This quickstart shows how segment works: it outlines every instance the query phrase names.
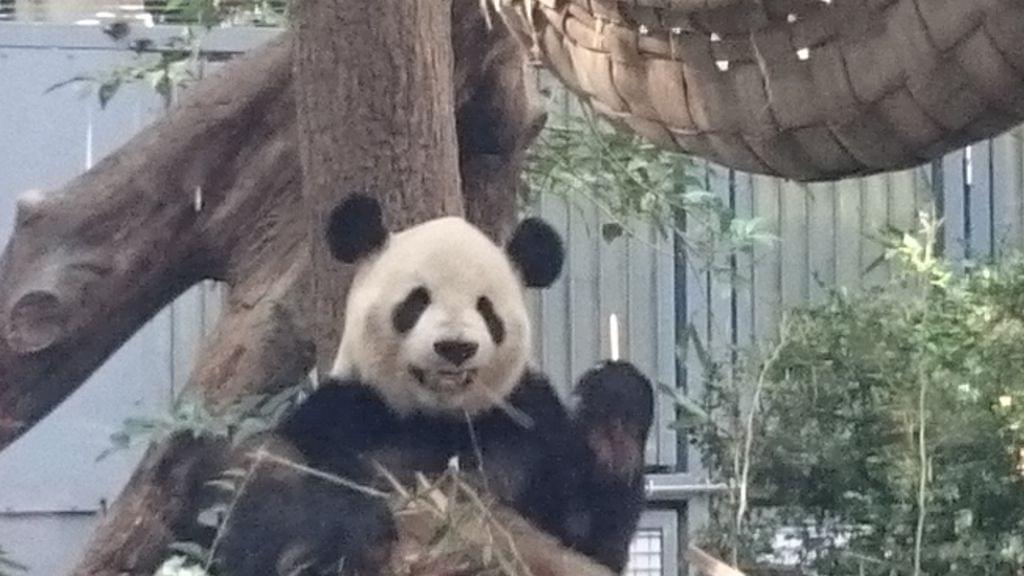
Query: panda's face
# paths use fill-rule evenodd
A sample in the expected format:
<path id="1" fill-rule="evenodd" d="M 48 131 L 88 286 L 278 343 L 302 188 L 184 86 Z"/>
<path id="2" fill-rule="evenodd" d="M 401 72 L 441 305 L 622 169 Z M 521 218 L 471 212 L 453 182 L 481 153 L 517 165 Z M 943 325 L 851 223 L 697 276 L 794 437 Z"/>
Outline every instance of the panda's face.
<path id="1" fill-rule="evenodd" d="M 342 343 L 332 372 L 335 377 L 355 377 L 376 387 L 392 408 L 399 412 L 477 413 L 501 403 L 521 378 L 530 354 L 530 329 L 523 284 L 538 285 L 536 262 L 519 263 L 523 258 L 548 257 L 558 261 L 544 263 L 543 275 L 551 276 L 551 266 L 561 267 L 561 245 L 554 254 L 539 254 L 515 235 L 508 250 L 503 250 L 472 225 L 459 218 L 440 218 L 389 236 L 355 261 L 360 264 L 349 292 Z M 524 242 L 537 249 L 535 236 Z M 333 249 L 338 238 L 329 236 Z"/>

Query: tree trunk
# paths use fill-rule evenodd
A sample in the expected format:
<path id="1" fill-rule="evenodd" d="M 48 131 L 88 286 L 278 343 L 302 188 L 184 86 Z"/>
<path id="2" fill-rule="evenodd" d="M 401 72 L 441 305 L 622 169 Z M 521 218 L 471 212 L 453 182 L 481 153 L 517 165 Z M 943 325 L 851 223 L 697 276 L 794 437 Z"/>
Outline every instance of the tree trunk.
<path id="1" fill-rule="evenodd" d="M 295 5 L 295 84 L 299 145 L 303 166 L 304 198 L 312 235 L 313 297 L 316 303 L 318 366 L 323 373 L 330 368 L 339 339 L 346 292 L 342 265 L 333 260 L 322 239 L 330 211 L 352 192 L 367 192 L 380 198 L 388 226 L 395 230 L 441 215 L 462 215 L 455 122 L 450 0 L 306 0 Z"/>

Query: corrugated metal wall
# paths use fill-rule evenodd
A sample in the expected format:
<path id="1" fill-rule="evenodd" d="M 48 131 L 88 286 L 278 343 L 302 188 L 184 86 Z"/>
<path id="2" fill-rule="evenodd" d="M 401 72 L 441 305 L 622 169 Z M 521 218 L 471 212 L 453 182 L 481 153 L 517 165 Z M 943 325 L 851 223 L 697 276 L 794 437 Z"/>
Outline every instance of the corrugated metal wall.
<path id="1" fill-rule="evenodd" d="M 884 251 L 874 240 L 885 227 L 911 231 L 917 227 L 920 211 L 941 217 L 944 222 L 944 252 L 960 266 L 970 260 L 982 262 L 1024 248 L 1024 203 L 1022 171 L 1024 164 L 1024 130 L 1019 129 L 1000 137 L 951 154 L 940 162 L 907 171 L 830 183 L 805 185 L 764 177 L 711 169 L 712 189 L 730 200 L 740 217 L 761 217 L 770 231 L 782 240 L 776 245 L 759 247 L 751 257 L 740 257 L 736 267 L 746 281 L 734 286 L 721 286 L 734 302 L 724 307 L 712 325 L 721 331 L 721 337 L 741 345 L 751 344 L 755 337 L 772 334 L 784 309 L 807 302 L 819 302 L 833 285 L 854 288 L 885 283 L 893 272 L 886 263 L 871 268 Z M 711 278 L 712 286 L 723 281 Z M 711 294 L 724 292 L 712 287 Z"/>
<path id="2" fill-rule="evenodd" d="M 711 275 L 676 255 L 676 248 L 649 230 L 606 243 L 600 235 L 601 212 L 585 203 L 571 206 L 548 196 L 534 209 L 559 228 L 569 247 L 568 271 L 553 288 L 534 297 L 538 357 L 556 381 L 568 383 L 609 352 L 608 315 L 620 318 L 622 352 L 661 383 L 687 386 L 692 394 L 700 393 L 700 366 L 691 353 L 683 370 L 677 370 L 677 343 L 690 328 L 713 354 L 720 355 L 772 334 L 783 308 L 820 300 L 831 285 L 857 287 L 886 281 L 890 272 L 884 264 L 864 273 L 882 252 L 869 238 L 883 225 L 912 228 L 917 210 L 935 210 L 946 216 L 946 252 L 957 257 L 982 258 L 1020 248 L 1024 231 L 1024 201 L 1021 194 L 1024 153 L 1019 132 L 954 154 L 935 166 L 888 175 L 808 186 L 707 166 L 707 185 L 743 217 L 761 217 L 782 242 L 736 257 L 733 274 Z M 85 385 L 46 420 L 0 456 L 0 543 L 39 574 L 59 574 L 69 563 L 89 531 L 95 511 L 114 498 L 140 455 L 138 449 L 95 462 L 124 418 L 165 411 L 187 373 L 192 354 L 217 313 L 217 289 L 208 285 L 189 292 L 140 332 Z M 48 86 L 76 75 L 106 70 L 132 58 L 95 28 L 0 23 L 0 191 L 0 243 L 10 235 L 15 197 L 26 189 L 56 187 L 115 148 L 162 111 L 160 101 L 145 88 L 127 88 L 102 112 L 93 98 L 70 89 L 44 94 Z M 695 453 L 677 454 L 677 439 L 666 425 L 673 419 L 673 407 L 662 401 L 648 453 L 650 461 L 682 473 L 662 480 L 700 483 L 702 476 Z M 221 32 L 225 50 L 249 47 L 267 34 L 237 30 Z M 688 534 L 703 515 L 703 500 L 691 501 L 682 524 Z M 675 516 L 668 512 L 649 515 L 646 526 L 674 532 Z M 157 28 L 152 33 L 170 35 L 177 31 Z M 663 550 L 680 550 L 674 541 Z"/>

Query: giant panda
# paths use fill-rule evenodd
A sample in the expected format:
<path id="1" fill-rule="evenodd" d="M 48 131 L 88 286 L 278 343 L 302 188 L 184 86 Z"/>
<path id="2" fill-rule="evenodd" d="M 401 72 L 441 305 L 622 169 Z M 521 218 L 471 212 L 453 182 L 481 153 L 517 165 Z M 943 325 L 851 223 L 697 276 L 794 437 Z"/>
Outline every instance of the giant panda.
<path id="1" fill-rule="evenodd" d="M 576 386 L 577 408 L 568 410 L 547 378 L 529 365 L 531 333 L 524 288 L 549 286 L 560 273 L 564 257 L 560 237 L 542 221 L 528 218 L 517 227 L 504 249 L 462 218 L 439 218 L 392 234 L 385 228 L 380 205 L 367 196 L 353 196 L 331 212 L 326 237 L 333 256 L 356 267 L 347 302 L 342 338 L 332 372 L 304 402 L 272 432 L 273 450 L 312 468 L 370 486 L 382 486 L 381 468 L 405 482 L 416 472 L 439 475 L 456 456 L 464 470 L 473 472 L 494 498 L 563 543 L 620 573 L 624 569 L 630 541 L 643 507 L 643 447 L 652 421 L 653 397 L 650 382 L 628 362 L 607 362 L 587 372 Z M 280 468 L 255 474 L 231 509 L 216 550 L 216 562 L 225 574 L 236 576 L 302 574 L 378 574 L 396 541 L 395 522 L 384 502 L 359 491 Z"/>

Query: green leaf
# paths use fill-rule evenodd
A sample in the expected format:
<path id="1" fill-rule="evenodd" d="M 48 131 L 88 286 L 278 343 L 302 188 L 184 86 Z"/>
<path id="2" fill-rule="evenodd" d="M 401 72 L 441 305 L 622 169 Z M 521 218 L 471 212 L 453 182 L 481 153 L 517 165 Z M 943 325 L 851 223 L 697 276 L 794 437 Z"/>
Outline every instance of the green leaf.
<path id="1" fill-rule="evenodd" d="M 61 88 L 71 85 L 85 82 L 88 83 L 96 82 L 96 77 L 81 75 L 79 76 L 75 76 L 69 79 L 52 85 L 45 90 L 43 94 L 47 94 Z"/>
<path id="2" fill-rule="evenodd" d="M 871 261 L 869 264 L 862 272 L 863 275 L 867 275 L 876 269 L 887 261 L 887 256 L 883 253 Z"/>
<path id="3" fill-rule="evenodd" d="M 101 83 L 98 89 L 98 96 L 101 108 L 105 108 L 108 103 L 116 94 L 119 90 L 122 84 L 122 79 L 119 77 L 115 77 Z"/>

